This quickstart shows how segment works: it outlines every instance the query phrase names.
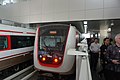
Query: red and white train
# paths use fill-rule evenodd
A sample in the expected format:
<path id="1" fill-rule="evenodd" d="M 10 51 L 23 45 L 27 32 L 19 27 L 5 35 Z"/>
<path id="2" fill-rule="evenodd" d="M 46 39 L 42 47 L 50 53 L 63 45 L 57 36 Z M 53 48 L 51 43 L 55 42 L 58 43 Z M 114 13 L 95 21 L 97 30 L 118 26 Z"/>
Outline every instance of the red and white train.
<path id="1" fill-rule="evenodd" d="M 43 27 L 38 27 L 37 31 L 36 32 L 35 44 L 34 49 L 34 65 L 37 70 L 47 71 L 61 74 L 72 74 L 75 68 L 75 56 L 71 56 L 67 54 L 67 51 L 70 49 L 75 49 L 78 42 L 79 42 L 80 38 L 80 34 L 78 30 L 73 26 L 64 24 L 49 24 L 51 25 L 41 26 Z"/>
<path id="2" fill-rule="evenodd" d="M 32 59 L 32 54 L 34 43 L 35 34 L 35 30 L 24 28 L 11 26 L 0 24 L 0 71 L 13 66 L 26 61 Z"/>

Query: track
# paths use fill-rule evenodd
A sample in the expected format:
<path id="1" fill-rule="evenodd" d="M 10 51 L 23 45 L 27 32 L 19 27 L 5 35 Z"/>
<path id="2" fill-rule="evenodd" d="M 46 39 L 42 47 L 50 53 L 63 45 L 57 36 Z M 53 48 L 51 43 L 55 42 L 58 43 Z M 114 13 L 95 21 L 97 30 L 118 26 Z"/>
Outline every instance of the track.
<path id="1" fill-rule="evenodd" d="M 65 75 L 67 76 L 62 76 L 49 73 L 44 73 L 40 74 L 41 70 L 39 73 L 37 70 L 34 70 L 34 66 L 32 66 L 34 65 L 30 66 L 12 75 L 2 80 L 75 80 L 74 75 L 68 75 L 70 76 Z M 72 76 L 73 76 L 73 77 L 72 78 Z"/>
<path id="2" fill-rule="evenodd" d="M 2 80 L 27 80 L 31 75 L 32 77 L 32 73 L 33 74 L 37 71 L 35 71 L 33 66 L 34 65 L 30 66 L 12 75 Z"/>

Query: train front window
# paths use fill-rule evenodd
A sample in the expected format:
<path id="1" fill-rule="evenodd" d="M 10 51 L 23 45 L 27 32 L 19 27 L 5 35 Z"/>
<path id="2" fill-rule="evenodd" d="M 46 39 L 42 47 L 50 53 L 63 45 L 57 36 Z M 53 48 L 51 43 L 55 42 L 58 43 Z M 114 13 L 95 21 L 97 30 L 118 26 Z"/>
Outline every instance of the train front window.
<path id="1" fill-rule="evenodd" d="M 64 50 L 64 48 L 67 36 L 68 28 L 69 27 L 65 28 L 67 27 L 42 27 L 44 28 L 40 28 L 39 44 L 39 51 L 42 51 L 46 48 L 47 51 L 54 51 L 63 52 Z"/>
<path id="2" fill-rule="evenodd" d="M 0 36 L 0 50 L 3 50 L 7 48 L 8 46 L 8 41 L 6 36 Z"/>
<path id="3" fill-rule="evenodd" d="M 51 63 L 55 60 L 52 59 L 56 58 L 54 59 L 58 58 L 61 60 L 57 62 L 60 63 L 62 62 L 63 55 L 64 57 L 65 44 L 67 37 L 69 27 L 67 26 L 50 26 L 48 27 L 41 27 L 40 30 L 39 40 L 38 44 L 39 48 L 38 55 L 41 62 L 43 60 L 41 59 L 46 57 L 47 59 L 48 60 L 43 62 L 49 64 L 53 64 Z M 46 59 L 43 59 L 44 60 Z"/>
<path id="4" fill-rule="evenodd" d="M 40 50 L 44 49 L 45 48 L 52 51 L 61 51 L 62 53 L 62 47 L 65 47 L 63 46 L 64 42 L 61 40 L 64 40 L 64 37 L 62 36 L 41 36 L 40 39 L 41 39 L 40 46 Z"/>

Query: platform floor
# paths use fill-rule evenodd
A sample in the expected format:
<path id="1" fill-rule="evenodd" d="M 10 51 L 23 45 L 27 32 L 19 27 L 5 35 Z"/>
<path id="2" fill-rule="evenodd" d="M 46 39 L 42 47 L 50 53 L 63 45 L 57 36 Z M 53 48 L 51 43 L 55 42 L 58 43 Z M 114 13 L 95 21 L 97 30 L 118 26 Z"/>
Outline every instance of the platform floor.
<path id="1" fill-rule="evenodd" d="M 104 75 L 100 76 L 98 73 L 98 71 L 91 71 L 92 73 L 92 80 L 105 80 L 104 77 Z"/>
<path id="2" fill-rule="evenodd" d="M 101 76 L 97 73 L 100 73 L 98 72 L 102 70 L 100 62 L 98 60 L 98 63 L 96 71 L 92 70 L 91 69 L 92 76 L 92 80 L 105 80 L 104 75 L 103 73 Z"/>

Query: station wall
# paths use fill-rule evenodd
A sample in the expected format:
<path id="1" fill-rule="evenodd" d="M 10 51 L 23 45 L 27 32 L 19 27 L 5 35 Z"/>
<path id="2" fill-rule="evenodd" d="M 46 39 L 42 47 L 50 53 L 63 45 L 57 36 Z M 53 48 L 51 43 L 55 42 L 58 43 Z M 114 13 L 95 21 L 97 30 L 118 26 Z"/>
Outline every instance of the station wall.
<path id="1" fill-rule="evenodd" d="M 25 23 L 29 23 L 46 22 L 50 22 L 67 21 L 85 20 L 94 20 L 107 19 L 111 19 L 120 18 L 120 0 L 26 0 L 26 1 L 18 3 L 6 5 L 4 6 L 0 6 L 0 18 L 4 19 L 11 20 L 18 22 Z"/>

